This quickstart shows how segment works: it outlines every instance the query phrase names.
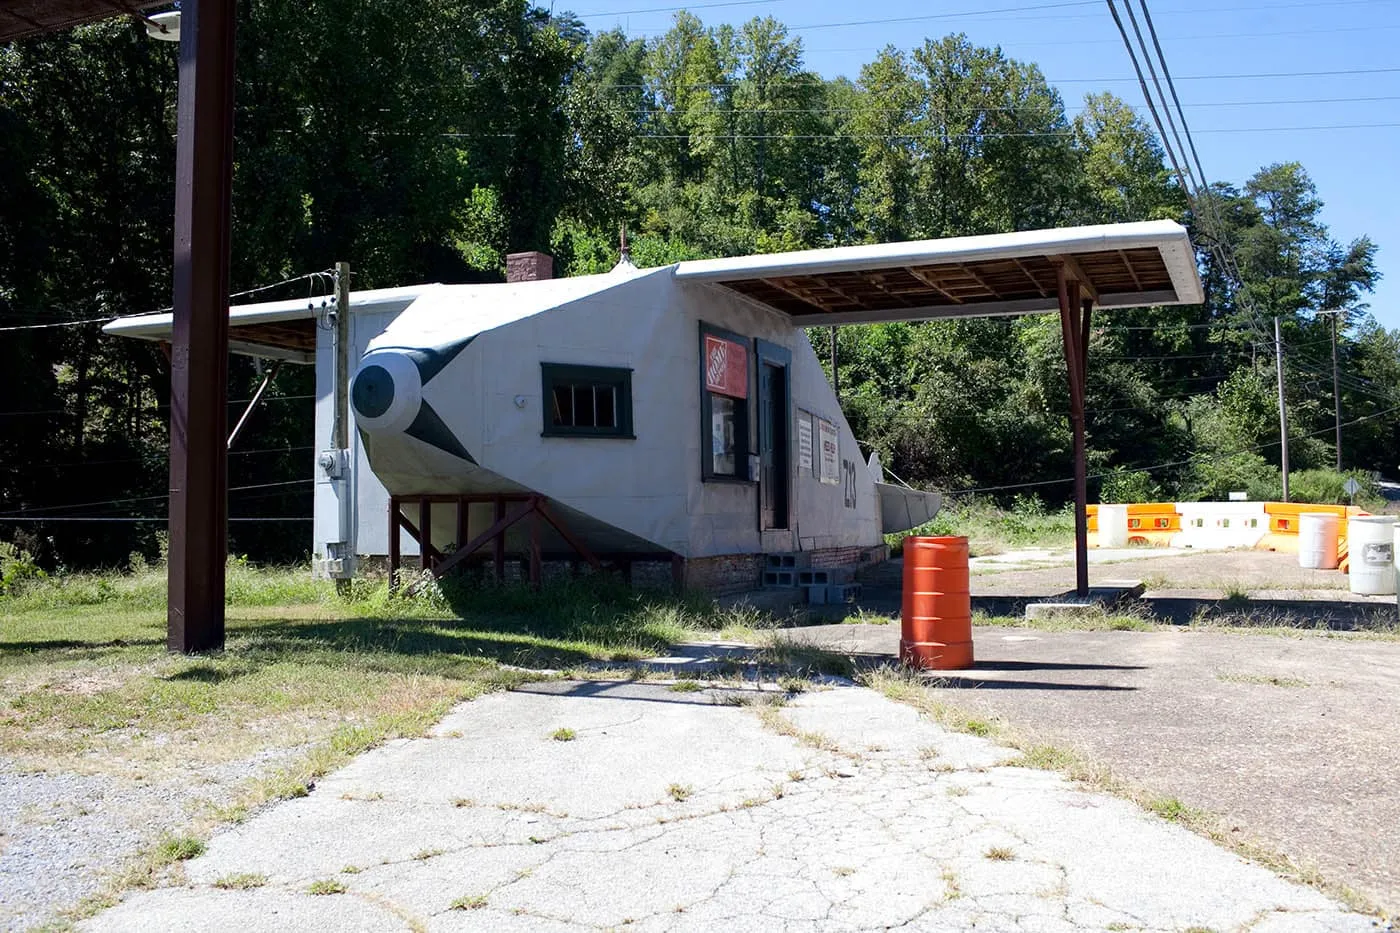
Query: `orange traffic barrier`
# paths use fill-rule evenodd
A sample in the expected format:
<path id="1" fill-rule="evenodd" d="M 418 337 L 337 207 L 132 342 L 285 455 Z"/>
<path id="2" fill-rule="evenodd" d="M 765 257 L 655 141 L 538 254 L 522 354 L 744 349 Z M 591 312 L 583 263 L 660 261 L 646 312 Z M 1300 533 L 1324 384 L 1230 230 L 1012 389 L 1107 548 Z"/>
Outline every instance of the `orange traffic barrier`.
<path id="1" fill-rule="evenodd" d="M 1169 546 L 1173 536 L 1181 531 L 1181 518 L 1175 503 L 1133 503 L 1127 505 L 1129 545 Z M 1098 531 L 1098 505 L 1088 505 L 1088 532 L 1095 537 L 1091 541 L 1091 546 L 1098 546 L 1096 535 Z"/>
<path id="2" fill-rule="evenodd" d="M 1141 503 L 1128 505 L 1129 544 L 1137 545 L 1168 546 L 1173 536 L 1181 531 L 1181 516 L 1175 503 Z"/>
<path id="3" fill-rule="evenodd" d="M 973 650 L 967 537 L 909 537 L 904 540 L 901 662 L 920 669 L 963 669 L 973 666 Z"/>

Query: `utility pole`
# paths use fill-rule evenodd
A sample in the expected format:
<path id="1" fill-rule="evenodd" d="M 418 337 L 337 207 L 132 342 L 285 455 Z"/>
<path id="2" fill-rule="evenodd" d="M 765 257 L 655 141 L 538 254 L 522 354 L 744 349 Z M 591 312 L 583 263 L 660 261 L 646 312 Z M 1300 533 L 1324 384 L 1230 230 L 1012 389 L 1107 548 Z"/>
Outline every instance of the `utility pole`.
<path id="1" fill-rule="evenodd" d="M 1280 417 L 1281 449 L 1282 498 L 1284 502 L 1290 501 L 1289 492 L 1289 471 L 1288 430 L 1284 382 L 1283 349 L 1279 316 L 1274 316 L 1274 322 L 1279 413 Z"/>
<path id="2" fill-rule="evenodd" d="M 1341 415 L 1340 406 L 1339 373 L 1337 339 L 1337 318 L 1342 312 L 1340 308 L 1329 312 L 1331 323 L 1331 341 L 1334 395 L 1335 435 L 1335 447 L 1336 469 L 1339 473 L 1343 470 L 1342 459 Z"/>
<path id="3" fill-rule="evenodd" d="M 349 415 L 351 331 L 350 299 L 351 275 L 349 262 L 340 261 L 335 264 L 335 321 L 334 338 L 335 376 L 333 393 L 332 446 L 337 466 L 335 484 L 338 488 L 341 570 L 336 576 L 336 590 L 342 597 L 349 596 L 351 582 L 346 573 L 352 573 L 355 559 L 355 532 L 353 526 L 355 511 L 354 497 L 355 493 L 353 456 L 350 451 Z"/>
<path id="4" fill-rule="evenodd" d="M 335 450 L 346 450 L 349 446 L 349 437 L 347 413 L 348 409 L 350 326 L 350 265 L 346 262 L 337 262 L 335 268 L 335 327 L 334 334 L 335 368 L 333 399 L 334 408 L 331 445 Z"/>
<path id="5" fill-rule="evenodd" d="M 830 361 L 831 367 L 833 392 L 836 397 L 839 405 L 840 398 L 838 364 L 837 333 L 839 329 L 835 326 L 830 327 Z"/>

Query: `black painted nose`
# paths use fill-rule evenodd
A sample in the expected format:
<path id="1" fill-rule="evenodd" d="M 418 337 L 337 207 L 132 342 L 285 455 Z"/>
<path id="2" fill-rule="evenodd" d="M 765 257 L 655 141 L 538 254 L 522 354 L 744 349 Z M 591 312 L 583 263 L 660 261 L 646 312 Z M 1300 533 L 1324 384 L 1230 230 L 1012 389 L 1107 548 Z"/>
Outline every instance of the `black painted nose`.
<path id="1" fill-rule="evenodd" d="M 394 381 L 392 375 L 382 366 L 372 365 L 364 368 L 357 375 L 352 386 L 352 404 L 359 414 L 367 418 L 377 418 L 382 416 L 388 411 L 394 400 Z"/>

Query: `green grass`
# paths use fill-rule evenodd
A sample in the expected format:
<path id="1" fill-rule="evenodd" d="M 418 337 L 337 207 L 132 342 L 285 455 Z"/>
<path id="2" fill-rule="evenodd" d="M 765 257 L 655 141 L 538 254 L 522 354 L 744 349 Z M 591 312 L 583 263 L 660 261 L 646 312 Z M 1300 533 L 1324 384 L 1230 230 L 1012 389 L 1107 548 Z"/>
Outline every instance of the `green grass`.
<path id="1" fill-rule="evenodd" d="M 304 569 L 259 570 L 235 564 L 230 569 L 227 647 L 220 653 L 199 657 L 178 657 L 165 652 L 164 578 L 158 571 L 108 576 L 86 575 L 30 581 L 18 593 L 0 599 L 0 750 L 35 767 L 89 753 L 125 758 L 130 747 L 171 746 L 170 763 L 186 752 L 223 759 L 254 752 L 261 739 L 246 726 L 280 727 L 293 738 L 329 718 L 363 726 L 383 715 L 432 709 L 529 679 L 530 674 L 501 668 L 562 668 L 631 660 L 659 652 L 676 640 L 753 621 L 744 613 L 717 609 L 706 601 L 647 594 L 605 584 L 572 583 L 536 592 L 514 587 L 464 589 L 412 599 L 388 599 L 383 585 L 359 585 L 348 600 L 339 598 L 330 582 L 312 582 Z M 352 733 L 337 741 L 356 744 Z"/>
<path id="2" fill-rule="evenodd" d="M 170 863 L 192 859 L 202 855 L 205 849 L 204 841 L 194 837 L 181 835 L 169 837 L 161 841 L 157 846 L 156 853 L 159 860 L 165 863 Z"/>
<path id="3" fill-rule="evenodd" d="M 344 883 L 335 879 L 319 879 L 311 883 L 306 892 L 313 895 L 332 895 L 345 893 L 348 889 Z"/>
<path id="4" fill-rule="evenodd" d="M 69 913 L 70 922 L 89 915 L 128 888 L 159 883 L 219 825 L 242 819 L 267 801 L 306 795 L 321 776 L 388 739 L 423 735 L 453 704 L 541 677 L 530 669 L 577 669 L 649 656 L 701 632 L 750 631 L 773 623 L 750 611 L 720 610 L 707 600 L 640 592 L 603 580 L 573 581 L 534 592 L 525 587 L 429 587 L 414 598 L 389 598 L 383 583 L 359 582 L 342 598 L 332 583 L 311 581 L 307 568 L 259 569 L 234 561 L 229 565 L 226 649 L 194 658 L 169 654 L 165 647 L 164 570 L 27 579 L 0 596 L 0 753 L 24 769 L 97 772 L 154 783 L 179 781 L 190 769 L 269 756 L 256 777 L 223 789 L 221 798 L 193 817 L 180 836 L 147 847 L 100 894 Z"/>
<path id="5" fill-rule="evenodd" d="M 555 741 L 562 742 L 568 742 L 576 739 L 577 733 L 572 728 L 564 727 L 560 727 L 553 731 L 549 737 Z"/>
<path id="6" fill-rule="evenodd" d="M 470 910 L 484 908 L 487 904 L 487 896 L 478 894 L 463 896 L 456 899 L 450 904 L 450 909 L 457 910 Z"/>
<path id="7" fill-rule="evenodd" d="M 996 554 L 1022 548 L 1038 547 L 1061 548 L 1071 546 L 1073 539 L 1073 515 L 1069 508 L 1050 510 L 1038 498 L 1018 496 L 1011 509 L 1002 509 L 990 500 L 974 498 L 946 503 L 942 511 L 931 521 L 915 529 L 885 537 L 893 553 L 898 553 L 906 535 L 932 536 L 956 535 L 968 537 L 971 555 L 975 556 Z"/>
<path id="8" fill-rule="evenodd" d="M 245 890 L 258 888 L 266 885 L 268 879 L 266 875 L 255 873 L 242 873 L 223 876 L 213 882 L 214 886 L 221 889 L 234 890 Z"/>
<path id="9" fill-rule="evenodd" d="M 691 796 L 693 792 L 693 788 L 689 785 L 684 785 L 677 783 L 673 783 L 668 786 L 667 791 L 668 795 L 676 802 L 682 802 Z"/>
<path id="10" fill-rule="evenodd" d="M 994 616 L 983 613 L 974 613 L 973 622 L 975 626 L 985 626 L 1032 629 L 1042 631 L 1156 631 L 1165 625 L 1152 620 L 1145 609 L 1137 611 L 1129 610 L 1105 611 L 1101 609 L 1086 608 L 1082 611 L 1064 612 L 1032 619 L 1021 616 Z"/>

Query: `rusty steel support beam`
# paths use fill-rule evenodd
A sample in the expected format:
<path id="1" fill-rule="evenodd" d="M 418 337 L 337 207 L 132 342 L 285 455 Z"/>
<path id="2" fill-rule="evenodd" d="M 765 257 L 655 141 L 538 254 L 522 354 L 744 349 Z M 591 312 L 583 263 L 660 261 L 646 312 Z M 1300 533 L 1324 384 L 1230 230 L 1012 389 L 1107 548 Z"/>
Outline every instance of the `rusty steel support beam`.
<path id="1" fill-rule="evenodd" d="M 1092 302 L 1083 301 L 1081 313 L 1080 283 L 1069 275 L 1065 264 L 1057 264 L 1057 284 L 1064 350 L 1070 394 L 1070 411 L 1073 441 L 1075 530 L 1076 594 L 1084 598 L 1089 592 L 1087 545 L 1087 474 L 1085 418 L 1084 414 L 1088 333 Z"/>
<path id="2" fill-rule="evenodd" d="M 175 198 L 173 320 L 171 363 L 170 478 L 167 643 L 169 650 L 192 653 L 222 649 L 225 637 L 225 568 L 227 549 L 227 387 L 230 214 L 233 158 L 234 0 L 196 0 L 183 5 L 180 44 Z"/>

